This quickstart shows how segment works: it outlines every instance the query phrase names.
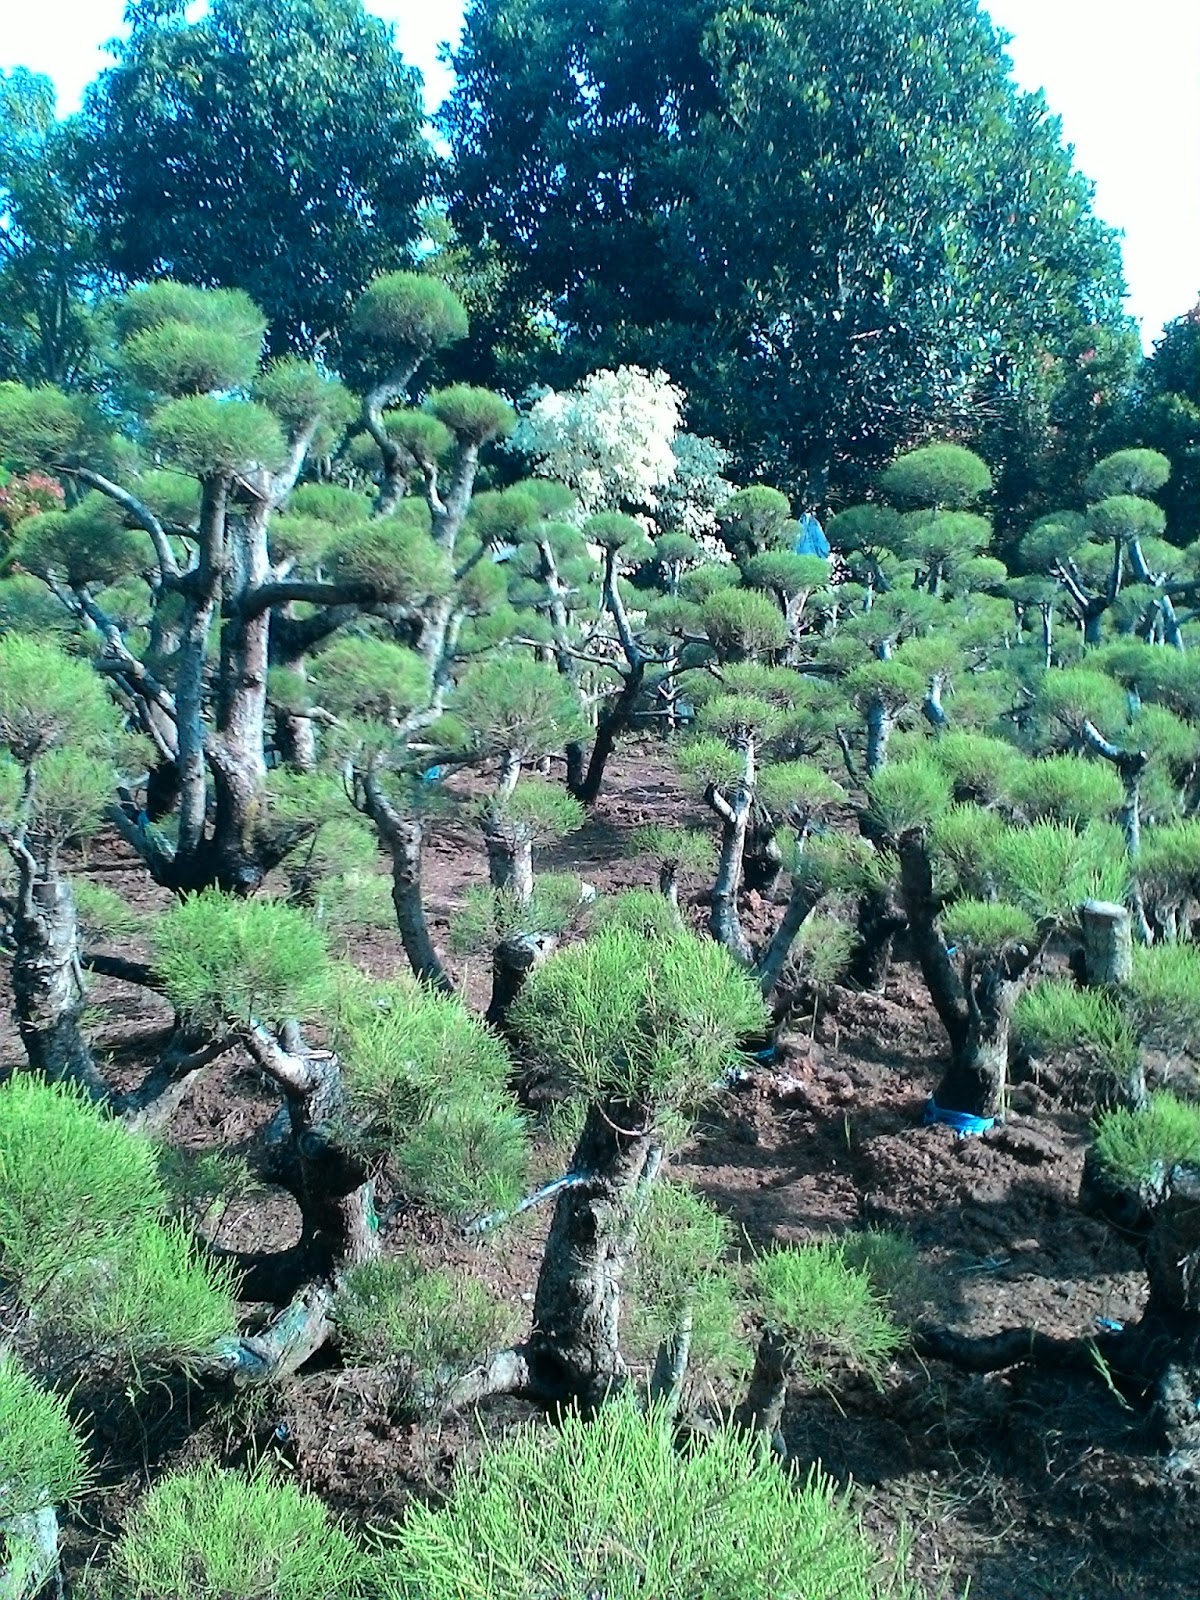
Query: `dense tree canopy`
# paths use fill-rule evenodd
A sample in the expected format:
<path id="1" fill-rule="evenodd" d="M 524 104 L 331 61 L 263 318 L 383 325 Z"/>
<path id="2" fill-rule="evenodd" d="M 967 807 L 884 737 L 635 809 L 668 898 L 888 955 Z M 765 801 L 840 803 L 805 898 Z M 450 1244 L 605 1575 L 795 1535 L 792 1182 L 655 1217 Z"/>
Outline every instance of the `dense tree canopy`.
<path id="1" fill-rule="evenodd" d="M 1015 90 L 998 36 L 974 0 L 873 0 L 851 12 L 826 0 L 764 0 L 734 8 L 703 0 L 682 4 L 543 4 L 536 0 L 476 0 L 455 62 L 459 83 L 442 120 L 458 161 L 454 218 L 468 241 L 495 247 L 510 269 L 496 296 L 494 335 L 531 318 L 551 328 L 559 376 L 573 380 L 599 359 L 661 365 L 692 396 L 691 426 L 732 444 L 739 475 L 776 481 L 818 503 L 937 419 L 971 426 L 973 386 L 988 372 L 1005 374 L 1085 325 L 1118 317 L 1120 266 L 1113 235 L 1091 215 L 1088 183 L 1075 171 L 1042 99 Z"/>
<path id="2" fill-rule="evenodd" d="M 56 121 L 54 87 L 49 79 L 19 67 L 10 74 L 0 73 L 0 379 L 14 377 L 71 385 L 83 376 L 94 340 L 94 324 L 88 308 L 88 291 L 96 285 L 95 244 L 82 210 L 76 172 L 81 146 L 76 128 Z"/>
<path id="3" fill-rule="evenodd" d="M 419 75 L 399 57 L 388 26 L 366 12 L 360 0 L 217 0 L 194 22 L 183 0 L 133 0 L 126 11 L 133 28 L 114 68 L 103 73 L 88 95 L 83 121 L 89 160 L 87 185 L 108 262 L 129 280 L 165 274 L 187 282 L 245 289 L 268 315 L 272 348 L 309 350 L 347 315 L 352 299 L 375 272 L 403 264 L 419 230 L 419 207 L 428 190 L 433 160 L 423 134 Z"/>
<path id="4" fill-rule="evenodd" d="M 1139 442 L 1163 452 L 1172 463 L 1172 475 L 1161 496 L 1168 520 L 1168 535 L 1179 544 L 1191 543 L 1200 533 L 1200 305 L 1167 325 L 1144 369 L 1137 401 L 1125 423 L 1127 432 Z"/>

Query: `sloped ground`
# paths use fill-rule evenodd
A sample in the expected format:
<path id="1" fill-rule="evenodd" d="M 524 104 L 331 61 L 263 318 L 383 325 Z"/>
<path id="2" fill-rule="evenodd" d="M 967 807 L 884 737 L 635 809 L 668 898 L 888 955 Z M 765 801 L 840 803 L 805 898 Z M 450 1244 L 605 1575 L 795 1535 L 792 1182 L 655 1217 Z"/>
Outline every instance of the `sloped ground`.
<path id="1" fill-rule="evenodd" d="M 1033 1084 L 1016 1089 L 1009 1123 L 979 1141 L 919 1126 L 920 1110 L 939 1073 L 943 1040 L 911 968 L 899 959 L 884 997 L 837 990 L 815 1030 L 804 1022 L 783 1037 L 781 1056 L 708 1114 L 674 1165 L 735 1221 L 749 1250 L 875 1223 L 906 1231 L 921 1249 L 932 1316 L 975 1334 L 1019 1324 L 1074 1335 L 1137 1316 L 1144 1285 L 1133 1250 L 1076 1206 L 1088 1118 Z M 913 1565 L 934 1591 L 988 1600 L 1198 1600 L 1200 1492 L 1160 1475 L 1141 1422 L 1102 1381 L 1020 1372 L 978 1378 L 905 1356 L 880 1390 L 853 1379 L 832 1394 L 796 1392 L 784 1428 L 797 1462 L 819 1461 L 840 1481 L 855 1483 L 882 1538 L 911 1537 Z M 420 1427 L 392 1417 L 380 1387 L 321 1365 L 276 1392 L 226 1400 L 176 1382 L 152 1385 L 136 1404 L 101 1375 L 75 1399 L 92 1433 L 99 1480 L 67 1531 L 73 1570 L 93 1559 L 154 1474 L 211 1454 L 230 1464 L 273 1457 L 350 1518 L 383 1524 L 413 1495 L 437 1494 L 485 1435 L 530 1412 L 515 1401 L 490 1406 L 483 1416 Z M 708 820 L 681 797 L 653 747 L 624 758 L 594 816 L 544 863 L 605 888 L 649 883 L 649 864 L 624 858 L 632 828 L 658 818 Z M 388 1192 L 380 1195 L 386 1245 L 418 1247 L 427 1260 L 465 1262 L 519 1313 L 528 1313 L 546 1218 L 538 1214 L 476 1246 L 434 1217 L 388 1213 Z M 249 1153 L 277 1104 L 244 1063 L 231 1059 L 212 1070 L 180 1109 L 170 1139 L 185 1148 Z M 99 1036 L 115 1078 L 136 1079 L 169 1020 L 153 996 L 99 980 L 93 990 Z M 481 845 L 468 819 L 455 817 L 438 828 L 427 857 L 427 889 L 437 938 L 464 887 L 487 876 Z M 221 1244 L 274 1249 L 292 1240 L 298 1220 L 290 1199 L 253 1192 L 233 1199 L 214 1223 Z M 144 907 L 162 899 L 115 844 L 82 867 Z M 353 955 L 380 976 L 404 966 L 392 935 L 364 929 Z M 469 1000 L 486 1002 L 487 963 L 457 963 Z M 8 1019 L 0 1033 L 0 1071 L 21 1059 Z"/>

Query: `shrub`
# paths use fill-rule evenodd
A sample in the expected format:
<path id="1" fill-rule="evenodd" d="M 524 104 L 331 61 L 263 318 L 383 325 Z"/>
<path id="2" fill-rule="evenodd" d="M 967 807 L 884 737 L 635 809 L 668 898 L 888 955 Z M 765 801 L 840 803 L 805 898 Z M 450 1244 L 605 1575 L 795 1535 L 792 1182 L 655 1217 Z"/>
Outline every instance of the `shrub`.
<path id="1" fill-rule="evenodd" d="M 460 1218 L 512 1204 L 524 1186 L 528 1155 L 525 1125 L 507 1089 L 510 1066 L 503 1044 L 456 999 L 429 991 L 410 981 L 372 984 L 356 976 L 348 982 L 340 999 L 333 1037 L 341 1054 L 354 1126 L 345 1136 L 379 1150 L 392 1153 L 408 1193 Z"/>
<path id="2" fill-rule="evenodd" d="M 277 902 L 239 900 L 210 889 L 169 909 L 154 927 L 154 961 L 167 995 L 180 1013 L 211 1027 L 256 1021 L 270 1027 L 321 1008 L 330 996 L 330 969 L 323 936 L 309 917 L 299 910 Z"/>
<path id="3" fill-rule="evenodd" d="M 848 1264 L 840 1244 L 824 1242 L 772 1248 L 753 1265 L 752 1281 L 764 1320 L 787 1341 L 795 1371 L 808 1383 L 821 1383 L 833 1364 L 848 1363 L 860 1368 L 877 1381 L 887 1361 L 903 1342 L 903 1333 L 892 1321 L 885 1302 L 867 1271 Z"/>
<path id="4" fill-rule="evenodd" d="M 1093 1052 L 1101 1066 L 1118 1073 L 1127 1069 L 1136 1061 L 1138 1045 L 1126 1013 L 1118 1002 L 1102 989 L 1080 988 L 1070 979 L 1043 979 L 1021 994 L 1014 1011 L 1014 1023 L 1019 1037 L 1037 1055 L 1060 1056 L 1080 1048 Z"/>
<path id="5" fill-rule="evenodd" d="M 4 1475 L 0 1482 L 0 1527 L 10 1519 L 63 1503 L 78 1495 L 89 1476 L 82 1438 L 71 1420 L 65 1399 L 42 1388 L 23 1370 L 11 1353 L 0 1352 L 0 1437 L 4 1442 Z"/>
<path id="6" fill-rule="evenodd" d="M 603 1595 L 606 1600 L 696 1600 L 896 1600 L 907 1588 L 894 1573 L 887 1574 L 845 1499 L 816 1471 L 798 1488 L 756 1440 L 725 1426 L 691 1449 L 677 1450 L 669 1418 L 617 1400 L 587 1423 L 568 1411 L 554 1431 L 528 1424 L 487 1449 L 478 1472 L 458 1471 L 447 1504 L 435 1510 L 414 1502 L 380 1566 L 383 1600 L 526 1600 L 536 1595 Z"/>
<path id="7" fill-rule="evenodd" d="M 748 1366 L 749 1348 L 740 1328 L 741 1316 L 734 1275 L 725 1264 L 734 1240 L 731 1222 L 685 1182 L 659 1181 L 647 1187 L 638 1198 L 637 1245 L 628 1274 L 629 1296 L 626 1318 L 631 1346 L 650 1359 L 661 1342 L 677 1334 L 686 1324 L 690 1333 L 689 1370 L 731 1382 Z"/>
<path id="8" fill-rule="evenodd" d="M 867 792 L 870 817 L 886 837 L 896 839 L 908 831 L 929 826 L 949 804 L 950 786 L 945 774 L 935 761 L 925 755 L 887 764 L 868 781 Z"/>
<path id="9" fill-rule="evenodd" d="M 332 1522 L 328 1511 L 317 1498 L 263 1470 L 250 1474 L 206 1466 L 162 1478 L 140 1501 L 130 1525 L 114 1545 L 108 1566 L 94 1585 L 97 1600 L 250 1600 L 367 1600 L 371 1567 L 365 1552 Z"/>
<path id="10" fill-rule="evenodd" d="M 1130 990 L 1144 1029 L 1163 1042 L 1175 1045 L 1195 1032 L 1200 1025 L 1200 948 L 1190 943 L 1170 943 L 1148 947 L 1135 946 Z"/>
<path id="11" fill-rule="evenodd" d="M 79 1093 L 19 1075 L 0 1088 L 0 1274 L 14 1287 L 19 1301 L 58 1337 L 77 1336 L 93 1351 L 106 1350 L 136 1362 L 158 1358 L 181 1361 L 205 1351 L 233 1329 L 233 1269 L 203 1257 L 181 1225 L 164 1221 L 169 1203 L 153 1146 L 108 1118 Z"/>
<path id="12" fill-rule="evenodd" d="M 663 1106 L 693 1104 L 711 1094 L 711 1086 L 737 1063 L 739 1040 L 760 1033 L 768 1023 L 768 1010 L 754 986 L 723 948 L 676 929 L 666 938 L 648 939 L 624 928 L 609 926 L 588 942 L 560 951 L 531 973 L 511 1012 L 511 1021 L 534 1055 L 572 1091 L 591 1099 L 617 1099 Z"/>
<path id="13" fill-rule="evenodd" d="M 381 1361 L 394 1368 L 403 1387 L 425 1395 L 477 1364 L 512 1338 L 517 1320 L 512 1309 L 498 1302 L 483 1284 L 463 1271 L 450 1269 L 426 1270 L 413 1255 L 363 1264 L 349 1269 L 340 1285 L 333 1315 L 343 1344 L 352 1359 L 371 1362 Z"/>
<path id="14" fill-rule="evenodd" d="M 1183 1101 L 1169 1092 L 1156 1092 L 1144 1109 L 1115 1108 L 1104 1113 L 1095 1124 L 1095 1154 L 1103 1169 L 1116 1181 L 1134 1187 L 1157 1186 L 1176 1164 L 1200 1162 L 1200 1105 Z"/>

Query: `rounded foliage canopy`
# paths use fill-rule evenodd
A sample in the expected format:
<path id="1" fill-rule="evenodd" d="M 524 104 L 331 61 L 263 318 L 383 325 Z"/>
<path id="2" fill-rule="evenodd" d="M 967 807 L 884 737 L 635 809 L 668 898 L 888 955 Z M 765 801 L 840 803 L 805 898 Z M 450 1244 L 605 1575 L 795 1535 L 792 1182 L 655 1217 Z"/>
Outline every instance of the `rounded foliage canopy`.
<path id="1" fill-rule="evenodd" d="M 648 939 L 616 926 L 604 929 L 595 938 L 557 953 L 532 972 L 512 1012 L 512 1022 L 533 1052 L 575 1092 L 590 1098 L 656 1106 L 693 1104 L 707 1096 L 723 1073 L 737 1062 L 739 1041 L 763 1031 L 769 1015 L 756 987 L 722 947 L 684 932 Z"/>

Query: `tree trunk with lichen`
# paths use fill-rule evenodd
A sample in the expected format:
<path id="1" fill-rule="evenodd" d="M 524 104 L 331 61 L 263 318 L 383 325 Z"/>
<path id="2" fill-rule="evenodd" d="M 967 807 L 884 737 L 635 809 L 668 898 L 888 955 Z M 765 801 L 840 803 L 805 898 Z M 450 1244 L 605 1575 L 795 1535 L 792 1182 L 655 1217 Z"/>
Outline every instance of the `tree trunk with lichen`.
<path id="1" fill-rule="evenodd" d="M 31 1067 L 50 1081 L 78 1085 L 97 1101 L 106 1098 L 109 1089 L 96 1067 L 81 1025 L 85 998 L 83 986 L 75 902 L 70 883 L 58 874 L 52 849 L 39 849 L 35 843 L 33 851 L 26 847 L 18 860 L 18 889 L 13 927 L 15 949 L 11 974 L 16 1024 Z"/>
<path id="2" fill-rule="evenodd" d="M 634 1240 L 634 1203 L 640 1185 L 649 1180 L 655 1153 L 652 1119 L 646 1107 L 610 1102 L 590 1106 L 572 1162 L 572 1171 L 587 1175 L 587 1181 L 564 1191 L 558 1198 L 545 1249 L 535 1296 L 532 1334 L 525 1349 L 535 1384 L 541 1393 L 593 1410 L 625 1380 L 625 1367 L 619 1349 L 621 1281 Z"/>

